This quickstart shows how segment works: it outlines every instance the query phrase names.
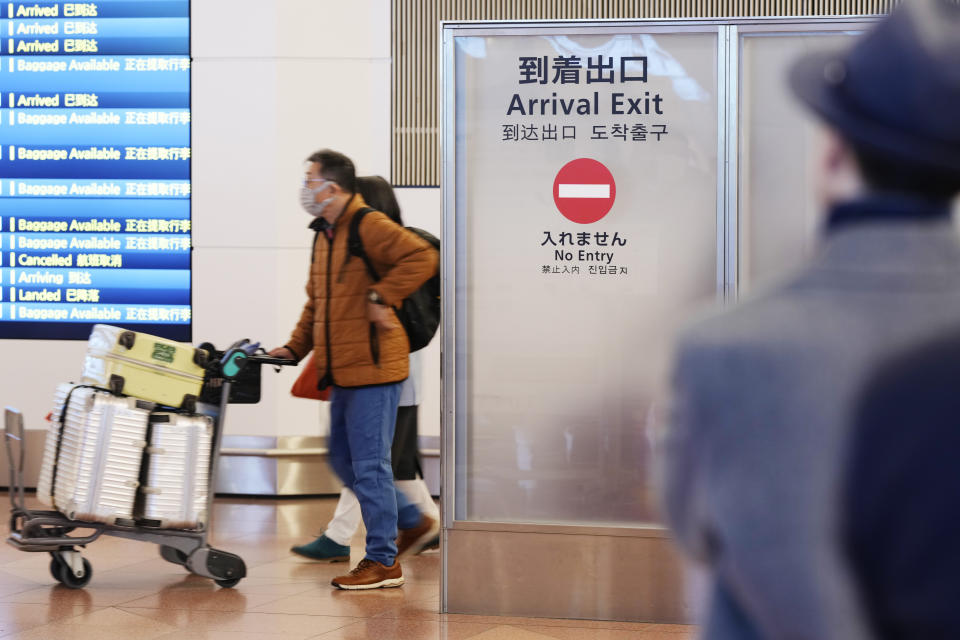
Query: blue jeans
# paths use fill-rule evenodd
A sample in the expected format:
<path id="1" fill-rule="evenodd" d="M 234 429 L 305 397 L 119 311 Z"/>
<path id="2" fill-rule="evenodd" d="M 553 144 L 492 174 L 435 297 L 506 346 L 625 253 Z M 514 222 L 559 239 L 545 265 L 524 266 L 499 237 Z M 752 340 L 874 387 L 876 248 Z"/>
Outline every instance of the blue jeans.
<path id="1" fill-rule="evenodd" d="M 394 487 L 391 454 L 401 384 L 396 383 L 368 387 L 354 388 L 334 387 L 331 396 L 331 417 L 329 447 L 329 461 L 343 484 L 354 492 L 360 504 L 362 517 L 367 531 L 365 557 L 392 567 L 397 551 L 395 540 L 399 529 L 411 528 L 419 524 L 421 517 L 419 509 Z"/>

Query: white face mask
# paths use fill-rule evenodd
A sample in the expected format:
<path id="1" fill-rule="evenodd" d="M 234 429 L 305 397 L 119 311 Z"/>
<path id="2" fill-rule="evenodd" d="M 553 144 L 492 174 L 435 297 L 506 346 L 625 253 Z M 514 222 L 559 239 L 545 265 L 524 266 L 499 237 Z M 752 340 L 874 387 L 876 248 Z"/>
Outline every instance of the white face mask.
<path id="1" fill-rule="evenodd" d="M 310 188 L 305 182 L 300 191 L 300 201 L 303 208 L 306 212 L 315 217 L 320 217 L 325 209 L 334 199 L 333 195 L 319 202 L 315 201 L 316 193 L 323 190 L 330 181 L 324 180 L 319 188 Z"/>

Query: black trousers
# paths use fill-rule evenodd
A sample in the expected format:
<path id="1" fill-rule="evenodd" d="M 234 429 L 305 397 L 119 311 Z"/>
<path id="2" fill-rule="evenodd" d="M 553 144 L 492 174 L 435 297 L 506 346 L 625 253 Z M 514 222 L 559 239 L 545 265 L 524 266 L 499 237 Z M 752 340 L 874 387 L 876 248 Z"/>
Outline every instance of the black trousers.
<path id="1" fill-rule="evenodd" d="M 391 451 L 393 471 L 395 480 L 415 480 L 418 476 L 422 477 L 422 469 L 419 458 L 418 439 L 418 406 L 398 406 L 395 433 Z"/>

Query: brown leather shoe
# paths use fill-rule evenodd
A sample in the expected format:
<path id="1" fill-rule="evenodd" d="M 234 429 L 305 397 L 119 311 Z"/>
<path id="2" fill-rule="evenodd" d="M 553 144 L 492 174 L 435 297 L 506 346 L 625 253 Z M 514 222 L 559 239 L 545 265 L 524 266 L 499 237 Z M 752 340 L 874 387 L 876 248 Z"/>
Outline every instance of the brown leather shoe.
<path id="1" fill-rule="evenodd" d="M 394 564 L 389 567 L 364 557 L 349 574 L 335 578 L 331 581 L 332 585 L 340 589 L 349 590 L 360 590 L 393 587 L 399 587 L 404 583 L 400 563 L 395 560 Z"/>
<path id="2" fill-rule="evenodd" d="M 420 523 L 415 527 L 408 529 L 401 529 L 397 541 L 397 546 L 398 550 L 397 555 L 398 559 L 418 553 L 437 536 L 440 529 L 439 522 L 423 514 Z"/>

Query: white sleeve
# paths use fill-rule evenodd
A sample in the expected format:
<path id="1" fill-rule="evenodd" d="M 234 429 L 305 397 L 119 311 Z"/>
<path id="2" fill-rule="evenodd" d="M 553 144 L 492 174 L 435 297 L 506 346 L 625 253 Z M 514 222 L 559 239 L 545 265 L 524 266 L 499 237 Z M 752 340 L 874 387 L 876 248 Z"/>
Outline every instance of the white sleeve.
<path id="1" fill-rule="evenodd" d="M 409 367 L 409 376 L 402 384 L 401 388 L 399 406 L 416 406 L 420 404 L 421 366 L 421 353 L 418 351 L 410 354 Z"/>

